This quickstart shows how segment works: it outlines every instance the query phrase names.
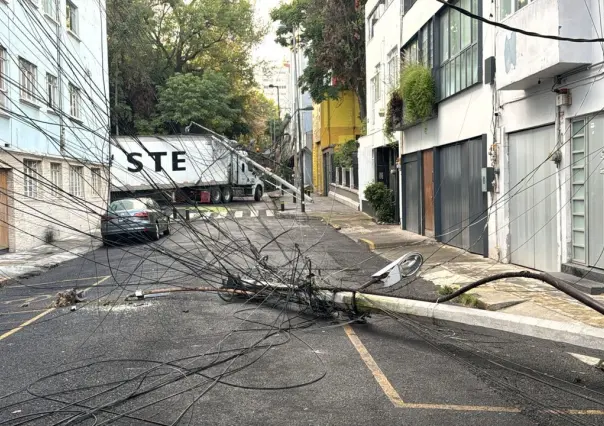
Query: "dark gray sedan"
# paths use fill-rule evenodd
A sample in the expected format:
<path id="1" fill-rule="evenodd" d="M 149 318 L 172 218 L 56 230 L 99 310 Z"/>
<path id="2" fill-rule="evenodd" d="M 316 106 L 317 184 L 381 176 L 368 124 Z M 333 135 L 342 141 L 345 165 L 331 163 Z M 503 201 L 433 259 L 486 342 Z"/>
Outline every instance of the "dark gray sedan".
<path id="1" fill-rule="evenodd" d="M 116 238 L 137 235 L 143 235 L 154 241 L 159 240 L 161 234 L 166 235 L 170 235 L 170 218 L 153 199 L 142 198 L 144 199 L 125 199 L 112 202 L 108 208 L 107 214 L 103 215 L 101 219 L 101 233 L 104 244 Z"/>

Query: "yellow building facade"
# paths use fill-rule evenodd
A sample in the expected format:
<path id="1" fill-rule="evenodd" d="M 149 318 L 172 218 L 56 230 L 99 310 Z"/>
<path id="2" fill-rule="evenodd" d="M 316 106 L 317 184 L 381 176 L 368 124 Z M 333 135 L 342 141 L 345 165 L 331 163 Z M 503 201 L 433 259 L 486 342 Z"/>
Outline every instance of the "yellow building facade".
<path id="1" fill-rule="evenodd" d="M 330 99 L 314 105 L 313 114 L 313 185 L 316 192 L 321 195 L 325 195 L 326 181 L 326 169 L 324 161 L 337 146 L 354 139 L 361 135 L 362 123 L 359 117 L 359 102 L 353 91 L 346 91 L 341 93 L 339 99 Z"/>

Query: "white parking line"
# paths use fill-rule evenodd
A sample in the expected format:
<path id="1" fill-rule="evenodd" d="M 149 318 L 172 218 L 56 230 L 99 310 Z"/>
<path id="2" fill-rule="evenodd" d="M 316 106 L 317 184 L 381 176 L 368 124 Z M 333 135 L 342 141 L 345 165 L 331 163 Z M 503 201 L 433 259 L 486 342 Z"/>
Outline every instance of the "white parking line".
<path id="1" fill-rule="evenodd" d="M 250 216 L 254 218 L 257 217 L 258 217 L 258 211 L 254 211 L 250 210 Z"/>
<path id="2" fill-rule="evenodd" d="M 239 218 L 243 217 L 243 211 L 236 211 L 235 214 L 235 218 Z"/>
<path id="3" fill-rule="evenodd" d="M 270 210 L 266 210 L 266 215 L 269 217 L 274 217 L 274 212 Z"/>

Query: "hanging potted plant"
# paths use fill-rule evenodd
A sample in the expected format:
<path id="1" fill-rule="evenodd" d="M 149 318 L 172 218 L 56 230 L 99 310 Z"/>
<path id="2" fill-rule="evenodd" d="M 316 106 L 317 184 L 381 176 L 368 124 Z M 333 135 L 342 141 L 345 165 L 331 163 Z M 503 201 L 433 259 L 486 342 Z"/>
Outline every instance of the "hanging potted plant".
<path id="1" fill-rule="evenodd" d="M 388 103 L 384 125 L 384 132 L 387 137 L 392 140 L 393 138 L 393 132 L 402 129 L 403 121 L 403 99 L 399 91 L 400 90 L 394 90 L 390 96 L 390 99 Z"/>

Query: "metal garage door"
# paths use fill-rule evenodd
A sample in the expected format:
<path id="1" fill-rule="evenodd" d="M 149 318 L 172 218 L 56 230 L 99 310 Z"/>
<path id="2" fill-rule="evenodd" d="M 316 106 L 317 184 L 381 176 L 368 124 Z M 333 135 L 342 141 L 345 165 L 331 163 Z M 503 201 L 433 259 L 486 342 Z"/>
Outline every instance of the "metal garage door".
<path id="1" fill-rule="evenodd" d="M 482 138 L 449 145 L 441 148 L 438 153 L 438 178 L 435 182 L 435 189 L 439 212 L 437 216 L 439 220 L 438 233 L 440 241 L 483 255 L 488 255 L 488 236 L 486 214 L 487 201 L 486 194 L 482 192 L 481 177 L 481 169 L 486 166 L 486 140 Z"/>
<path id="2" fill-rule="evenodd" d="M 509 158 L 510 188 L 509 211 L 511 262 L 517 264 L 544 271 L 556 271 L 558 267 L 558 256 L 556 208 L 556 167 L 554 162 L 546 160 L 555 146 L 555 129 L 553 125 L 511 134 L 509 136 Z"/>
<path id="3" fill-rule="evenodd" d="M 402 174 L 403 184 L 403 198 L 404 202 L 403 211 L 403 229 L 416 233 L 421 233 L 420 212 L 421 212 L 420 193 L 420 166 L 418 153 L 403 156 Z"/>

